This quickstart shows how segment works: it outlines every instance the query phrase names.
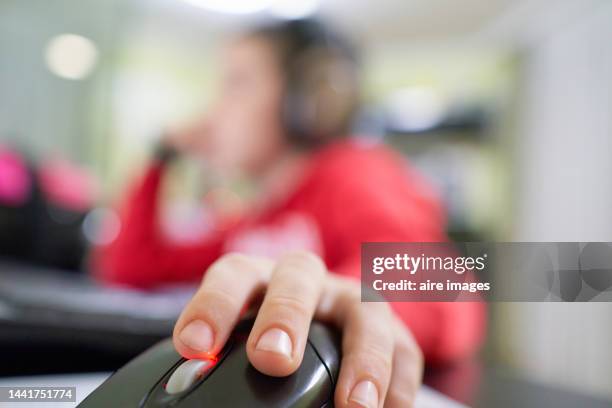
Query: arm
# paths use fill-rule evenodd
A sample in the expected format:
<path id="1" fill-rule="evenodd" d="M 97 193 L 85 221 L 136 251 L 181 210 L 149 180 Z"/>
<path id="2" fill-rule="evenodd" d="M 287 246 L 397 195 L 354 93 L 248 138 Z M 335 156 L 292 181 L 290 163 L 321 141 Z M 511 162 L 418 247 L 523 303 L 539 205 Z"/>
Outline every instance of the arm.
<path id="1" fill-rule="evenodd" d="M 121 212 L 121 226 L 119 235 L 110 245 L 96 248 L 93 255 L 94 270 L 98 278 L 107 283 L 120 284 L 144 288 L 167 282 L 196 281 L 200 279 L 206 269 L 221 253 L 224 234 L 220 233 L 197 244 L 177 245 L 169 242 L 162 236 L 158 223 L 158 198 L 163 175 L 166 167 L 165 160 L 156 160 L 128 196 Z"/>

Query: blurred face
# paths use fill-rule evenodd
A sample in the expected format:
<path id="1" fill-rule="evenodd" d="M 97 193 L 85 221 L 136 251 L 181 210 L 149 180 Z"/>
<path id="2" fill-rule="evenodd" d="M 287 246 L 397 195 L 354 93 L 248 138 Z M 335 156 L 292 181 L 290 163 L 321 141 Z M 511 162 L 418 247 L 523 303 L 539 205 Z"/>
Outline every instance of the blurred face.
<path id="1" fill-rule="evenodd" d="M 255 175 L 264 170 L 268 164 L 278 158 L 287 148 L 280 118 L 280 111 L 283 83 L 282 74 L 271 44 L 263 39 L 251 37 L 241 39 L 233 43 L 223 55 L 222 68 L 223 73 L 220 82 L 220 93 L 209 114 L 205 133 L 203 150 L 208 162 L 223 171 L 239 171 Z"/>

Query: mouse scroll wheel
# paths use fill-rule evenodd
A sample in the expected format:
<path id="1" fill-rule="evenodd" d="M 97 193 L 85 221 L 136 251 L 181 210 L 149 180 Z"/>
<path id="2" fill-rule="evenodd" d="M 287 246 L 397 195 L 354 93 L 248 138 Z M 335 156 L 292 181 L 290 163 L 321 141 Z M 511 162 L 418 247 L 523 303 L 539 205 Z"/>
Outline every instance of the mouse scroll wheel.
<path id="1" fill-rule="evenodd" d="M 166 392 L 170 394 L 175 394 L 180 393 L 186 390 L 190 387 L 208 371 L 212 367 L 213 362 L 209 360 L 204 360 L 192 359 L 184 362 L 176 368 L 169 378 L 165 388 Z"/>

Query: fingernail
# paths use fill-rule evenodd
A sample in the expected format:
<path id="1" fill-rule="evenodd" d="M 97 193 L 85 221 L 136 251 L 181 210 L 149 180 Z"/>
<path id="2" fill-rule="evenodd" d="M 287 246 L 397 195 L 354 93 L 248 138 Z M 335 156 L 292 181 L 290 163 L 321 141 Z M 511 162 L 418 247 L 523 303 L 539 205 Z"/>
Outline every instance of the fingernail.
<path id="1" fill-rule="evenodd" d="M 209 351 L 212 349 L 214 340 L 213 336 L 213 332 L 210 326 L 202 320 L 194 320 L 182 329 L 179 335 L 179 340 L 188 347 L 196 351 Z"/>
<path id="2" fill-rule="evenodd" d="M 268 351 L 284 355 L 290 359 L 292 352 L 292 344 L 291 339 L 285 331 L 277 328 L 273 328 L 266 331 L 260 338 L 256 346 L 256 350 Z"/>
<path id="3" fill-rule="evenodd" d="M 378 392 L 376 387 L 373 382 L 369 381 L 362 381 L 353 388 L 351 395 L 350 393 L 349 401 L 357 404 L 365 408 L 376 408 L 378 405 Z"/>

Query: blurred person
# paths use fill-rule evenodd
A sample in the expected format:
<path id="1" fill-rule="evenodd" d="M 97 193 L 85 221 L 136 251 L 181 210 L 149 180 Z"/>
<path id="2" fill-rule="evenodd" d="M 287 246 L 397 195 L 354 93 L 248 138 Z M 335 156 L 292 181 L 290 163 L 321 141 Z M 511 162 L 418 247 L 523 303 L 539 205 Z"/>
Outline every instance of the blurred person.
<path id="1" fill-rule="evenodd" d="M 360 303 L 360 243 L 370 241 L 445 241 L 444 213 L 430 186 L 397 154 L 381 145 L 365 144 L 348 136 L 351 117 L 358 104 L 358 57 L 349 42 L 319 22 L 302 20 L 260 26 L 234 39 L 224 53 L 220 94 L 212 109 L 197 124 L 165 137 L 144 177 L 135 184 L 123 205 L 121 232 L 111 244 L 97 249 L 93 259 L 98 278 L 108 283 L 150 288 L 164 283 L 202 281 L 198 291 L 181 315 L 174 329 L 175 348 L 188 359 L 220 350 L 245 307 L 266 289 L 247 347 L 250 361 L 260 372 L 282 377 L 295 371 L 301 362 L 310 321 L 314 318 L 335 323 L 343 332 L 343 359 L 335 396 L 336 406 L 411 406 L 421 380 L 423 355 L 428 364 L 452 363 L 476 352 L 483 333 L 484 313 L 481 303 Z M 160 231 L 158 194 L 168 163 L 180 153 L 199 154 L 220 173 L 249 175 L 258 185 L 258 200 L 241 220 L 218 226 L 215 232 L 196 244 L 176 245 Z"/>

